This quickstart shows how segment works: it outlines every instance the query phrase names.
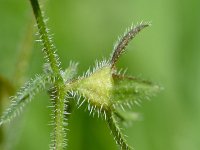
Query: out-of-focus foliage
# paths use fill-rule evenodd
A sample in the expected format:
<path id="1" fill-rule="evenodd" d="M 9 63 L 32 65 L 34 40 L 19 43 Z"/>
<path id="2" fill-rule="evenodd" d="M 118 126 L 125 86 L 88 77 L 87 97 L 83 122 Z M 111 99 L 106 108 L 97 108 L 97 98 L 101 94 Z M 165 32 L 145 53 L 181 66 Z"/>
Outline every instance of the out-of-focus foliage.
<path id="1" fill-rule="evenodd" d="M 110 54 L 117 36 L 123 33 L 124 29 L 131 25 L 141 21 L 152 21 L 152 27 L 147 30 L 135 38 L 133 42 L 128 46 L 128 51 L 119 62 L 118 67 L 123 66 L 129 68 L 128 73 L 154 81 L 158 81 L 165 89 L 158 97 L 153 98 L 151 102 L 144 102 L 141 107 L 135 107 L 134 111 L 142 113 L 143 117 L 142 121 L 134 122 L 133 125 L 126 129 L 126 134 L 129 136 L 128 141 L 137 150 L 200 150 L 200 91 L 200 27 L 199 7 L 200 3 L 198 0 L 157 0 L 147 1 L 143 0 L 137 1 L 133 0 L 123 1 L 109 0 L 96 1 L 88 0 L 84 1 L 78 0 L 63 1 L 59 0 L 55 1 L 48 0 L 45 4 L 46 15 L 50 18 L 49 22 L 49 26 L 54 34 L 55 41 L 64 66 L 67 67 L 70 60 L 79 61 L 79 74 L 82 74 L 93 63 L 96 58 L 100 59 Z M 0 75 L 15 83 L 13 75 L 15 69 L 21 43 L 25 34 L 27 25 L 29 24 L 33 16 L 29 1 L 0 0 L 0 16 L 1 20 L 0 29 Z M 22 118 L 20 129 L 17 126 L 13 133 L 16 142 L 12 149 L 17 150 L 21 150 L 25 149 L 32 150 L 39 149 L 43 150 L 48 149 L 48 144 L 50 141 L 49 135 L 51 128 L 48 124 L 50 120 L 50 111 L 45 105 L 50 105 L 47 94 L 41 93 L 25 112 Z M 90 117 L 86 114 L 79 110 L 75 110 L 70 119 L 70 123 L 68 135 L 69 141 L 68 149 L 77 150 L 112 150 L 117 149 L 112 138 L 102 120 Z M 43 59 L 39 44 L 35 42 L 28 70 L 27 71 L 27 77 L 33 77 L 33 73 L 38 72 L 42 72 L 42 65 Z M 19 134 L 15 137 L 14 135 L 20 130 Z M 13 138 L 10 142 L 11 145 Z"/>

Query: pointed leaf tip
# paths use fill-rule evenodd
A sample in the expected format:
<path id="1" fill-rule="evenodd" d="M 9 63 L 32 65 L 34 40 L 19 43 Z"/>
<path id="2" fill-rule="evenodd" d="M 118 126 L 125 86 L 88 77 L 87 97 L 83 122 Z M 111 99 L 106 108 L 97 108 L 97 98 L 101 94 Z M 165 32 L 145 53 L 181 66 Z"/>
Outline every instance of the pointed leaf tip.
<path id="1" fill-rule="evenodd" d="M 126 31 L 124 35 L 122 36 L 123 37 L 118 40 L 120 41 L 117 41 L 114 47 L 113 54 L 112 54 L 110 62 L 111 62 L 113 68 L 114 66 L 118 60 L 121 55 L 125 52 L 125 49 L 126 47 L 133 38 L 143 29 L 151 25 L 149 24 L 151 23 L 142 23 L 141 21 L 141 23 L 137 25 L 132 27 Z"/>

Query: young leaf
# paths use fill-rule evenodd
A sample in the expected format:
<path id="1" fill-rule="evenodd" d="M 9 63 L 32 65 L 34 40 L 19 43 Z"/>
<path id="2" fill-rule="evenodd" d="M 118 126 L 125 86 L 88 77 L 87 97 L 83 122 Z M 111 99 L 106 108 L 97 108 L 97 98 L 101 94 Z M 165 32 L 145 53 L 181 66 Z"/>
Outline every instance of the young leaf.
<path id="1" fill-rule="evenodd" d="M 142 21 L 139 25 L 135 26 L 133 26 L 124 33 L 123 37 L 118 40 L 120 41 L 117 41 L 114 47 L 114 48 L 113 52 L 111 56 L 112 56 L 110 62 L 112 66 L 113 67 L 114 67 L 116 63 L 119 58 L 125 51 L 126 46 L 127 46 L 132 39 L 143 29 L 146 27 L 147 27 L 151 24 L 147 23 L 142 23 Z"/>
<path id="2" fill-rule="evenodd" d="M 131 107 L 129 106 L 135 104 L 139 105 L 143 99 L 148 99 L 160 91 L 160 87 L 158 85 L 151 83 L 153 82 L 148 81 L 133 77 L 123 76 L 113 74 L 113 88 L 112 92 L 113 100 L 113 105 L 116 106 L 120 106 L 123 110 L 123 106 L 126 106 Z"/>
<path id="3" fill-rule="evenodd" d="M 19 114 L 22 110 L 25 105 L 32 100 L 35 95 L 36 94 L 42 90 L 45 89 L 47 83 L 51 83 L 52 78 L 46 75 L 42 75 L 40 76 L 36 76 L 35 79 L 33 79 L 26 83 L 24 87 L 22 87 L 18 93 L 14 96 L 12 97 L 11 106 L 7 108 L 7 109 L 3 114 L 0 119 L 0 125 L 7 122 L 11 120 Z"/>

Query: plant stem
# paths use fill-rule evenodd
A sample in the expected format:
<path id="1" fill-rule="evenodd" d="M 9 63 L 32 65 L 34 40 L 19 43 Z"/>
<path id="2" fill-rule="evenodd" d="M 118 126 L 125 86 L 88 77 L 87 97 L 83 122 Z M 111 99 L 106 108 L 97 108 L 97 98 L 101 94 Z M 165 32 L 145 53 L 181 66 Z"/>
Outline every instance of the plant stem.
<path id="1" fill-rule="evenodd" d="M 54 106 L 53 115 L 53 122 L 54 128 L 53 135 L 52 144 L 50 148 L 54 150 L 62 150 L 65 148 L 66 144 L 65 140 L 66 138 L 66 128 L 65 128 L 67 124 L 65 115 L 67 114 L 67 106 L 65 102 L 65 97 L 66 95 L 63 77 L 62 77 L 59 66 L 60 64 L 58 56 L 56 53 L 56 49 L 51 39 L 48 34 L 48 30 L 45 24 L 40 8 L 38 1 L 39 0 L 30 0 L 33 10 L 37 23 L 37 25 L 39 30 L 40 40 L 42 41 L 43 45 L 43 52 L 45 56 L 46 63 L 49 64 L 50 68 L 54 75 L 55 75 L 56 79 L 54 83 L 54 88 L 51 92 L 53 100 L 53 108 Z"/>
<path id="2" fill-rule="evenodd" d="M 114 117 L 113 113 L 109 111 L 107 111 L 107 119 L 108 125 L 112 133 L 117 144 L 119 145 L 122 150 L 132 150 L 132 148 L 127 144 L 125 139 L 124 139 L 123 135 L 120 130 L 120 129 L 117 124 L 117 122 Z"/>
<path id="3" fill-rule="evenodd" d="M 60 71 L 59 67 L 60 63 L 58 60 L 58 55 L 55 53 L 56 49 L 51 39 L 48 34 L 48 30 L 45 24 L 41 11 L 38 1 L 39 0 L 30 0 L 33 10 L 37 23 L 38 28 L 39 30 L 40 38 L 43 44 L 43 52 L 45 56 L 46 62 L 49 63 L 51 68 L 54 73 L 60 76 Z"/>
<path id="4" fill-rule="evenodd" d="M 54 121 L 55 125 L 53 136 L 52 147 L 50 148 L 57 150 L 63 150 L 66 146 L 66 140 L 65 142 L 66 136 L 66 124 L 67 126 L 65 114 L 67 113 L 66 110 L 67 107 L 65 103 L 65 99 L 66 93 L 65 93 L 62 85 L 57 85 L 55 88 L 55 94 L 56 94 L 54 104 L 55 107 L 54 112 L 54 118 L 53 123 Z"/>

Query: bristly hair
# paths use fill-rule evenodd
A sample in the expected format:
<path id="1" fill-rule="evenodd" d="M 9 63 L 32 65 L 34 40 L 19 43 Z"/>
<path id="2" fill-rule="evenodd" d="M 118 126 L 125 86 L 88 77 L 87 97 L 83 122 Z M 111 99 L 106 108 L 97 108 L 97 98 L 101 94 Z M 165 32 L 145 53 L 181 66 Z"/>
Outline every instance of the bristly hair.
<path id="1" fill-rule="evenodd" d="M 127 30 L 122 37 L 123 38 L 119 38 L 119 39 L 114 46 L 113 53 L 112 53 L 110 62 L 112 66 L 112 69 L 119 58 L 121 54 L 122 55 L 125 51 L 125 49 L 128 44 L 140 31 L 146 27 L 150 26 L 150 23 L 145 23 L 141 22 L 141 23 L 135 26 L 131 26 L 129 30 L 128 28 Z"/>
<path id="2" fill-rule="evenodd" d="M 95 63 L 94 67 L 92 67 L 92 70 L 90 66 L 87 71 L 81 76 L 78 77 L 78 79 L 80 79 L 85 78 L 90 76 L 98 70 L 106 66 L 109 66 L 110 64 L 110 62 L 104 58 L 102 61 L 100 61 L 96 60 Z"/>
<path id="3" fill-rule="evenodd" d="M 0 125 L 6 122 L 8 122 L 14 118 L 20 113 L 27 103 L 31 101 L 35 95 L 46 88 L 46 85 L 51 83 L 55 81 L 54 77 L 51 77 L 45 74 L 43 75 L 36 75 L 35 79 L 31 79 L 30 81 L 25 84 L 25 86 L 20 89 L 19 92 L 17 92 L 16 96 L 14 96 L 12 97 L 11 106 L 7 108 L 7 109 L 3 114 L 0 119 Z"/>

